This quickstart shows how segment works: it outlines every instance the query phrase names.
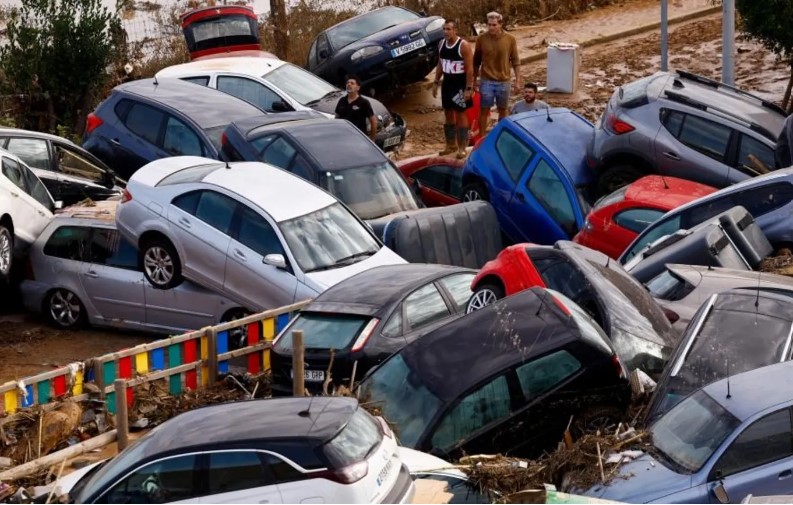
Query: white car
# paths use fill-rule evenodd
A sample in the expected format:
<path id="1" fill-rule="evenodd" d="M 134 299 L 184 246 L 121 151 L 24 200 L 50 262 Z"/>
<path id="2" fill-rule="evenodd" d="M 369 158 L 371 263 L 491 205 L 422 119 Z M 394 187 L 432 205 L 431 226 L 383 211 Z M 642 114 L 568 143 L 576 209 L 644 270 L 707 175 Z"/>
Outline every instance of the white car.
<path id="1" fill-rule="evenodd" d="M 312 297 L 340 281 L 375 266 L 407 263 L 383 245 L 369 228 L 332 195 L 299 177 L 267 164 L 256 162 L 237 162 L 229 164 L 201 157 L 172 157 L 153 161 L 135 172 L 128 182 L 116 215 L 118 231 L 137 248 L 146 279 L 156 288 L 169 289 L 185 278 L 205 287 L 219 292 L 243 306 L 256 310 L 271 309 Z"/>
<path id="2" fill-rule="evenodd" d="M 27 165 L 16 156 L 0 148 L 0 161 L 2 176 L 0 176 L 0 281 L 9 277 L 15 253 L 24 252 L 37 238 L 50 221 L 57 206 L 45 186 Z"/>
<path id="3" fill-rule="evenodd" d="M 436 456 L 400 446 L 399 451 L 400 458 L 414 479 L 416 491 L 414 503 L 482 504 L 495 503 L 496 496 L 491 497 L 477 487 L 469 483 L 468 475 L 459 469 L 459 465 L 455 465 Z"/>

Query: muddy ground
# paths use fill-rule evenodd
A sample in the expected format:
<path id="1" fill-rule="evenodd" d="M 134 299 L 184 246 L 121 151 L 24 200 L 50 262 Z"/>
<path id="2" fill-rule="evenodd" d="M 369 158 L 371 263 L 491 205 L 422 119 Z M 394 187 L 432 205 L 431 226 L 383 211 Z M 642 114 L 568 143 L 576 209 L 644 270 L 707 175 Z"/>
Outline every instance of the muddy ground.
<path id="1" fill-rule="evenodd" d="M 61 331 L 53 329 L 43 319 L 21 313 L 17 295 L 12 294 L 0 302 L 0 383 L 45 371 L 53 367 L 129 347 L 156 338 L 145 334 L 103 330 Z M 547 94 L 541 97 L 553 106 L 565 106 L 577 111 L 593 122 L 597 119 L 616 86 L 650 74 L 659 68 L 659 34 L 655 32 L 582 49 L 579 91 L 573 95 Z M 712 16 L 672 26 L 670 30 L 670 68 L 687 70 L 719 79 L 721 70 L 721 15 Z M 520 32 L 521 47 L 531 46 L 531 40 L 536 40 L 540 50 L 544 40 L 585 40 L 572 34 L 604 34 L 622 19 L 641 24 L 657 21 L 657 0 L 639 0 L 624 6 L 585 14 L 578 20 L 561 22 L 547 21 L 535 27 L 523 28 Z M 398 95 L 383 98 L 392 109 L 406 117 L 411 133 L 400 157 L 434 153 L 441 148 L 442 116 L 438 100 L 434 100 L 429 91 L 431 81 L 427 80 Z M 737 42 L 736 79 L 738 85 L 777 102 L 782 98 L 788 74 L 784 65 L 776 62 L 774 56 L 755 43 L 739 38 Z M 542 60 L 522 67 L 524 81 L 544 85 L 546 76 L 546 61 Z M 691 0 L 705 4 L 709 0 Z"/>

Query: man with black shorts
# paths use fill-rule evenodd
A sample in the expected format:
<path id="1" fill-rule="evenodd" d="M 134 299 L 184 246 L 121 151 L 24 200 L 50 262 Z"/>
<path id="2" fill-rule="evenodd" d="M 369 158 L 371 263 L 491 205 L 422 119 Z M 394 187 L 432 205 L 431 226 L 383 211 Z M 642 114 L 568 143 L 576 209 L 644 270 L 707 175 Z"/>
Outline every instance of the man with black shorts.
<path id="1" fill-rule="evenodd" d="M 465 110 L 472 106 L 473 83 L 474 79 L 473 70 L 473 50 L 467 42 L 457 35 L 457 25 L 455 21 L 447 20 L 443 26 L 444 37 L 439 46 L 439 56 L 432 93 L 435 98 L 440 84 L 441 90 L 442 106 L 445 113 L 444 133 L 447 147 L 438 154 L 447 155 L 456 152 L 456 157 L 461 160 L 466 154 L 465 150 L 468 144 L 469 123 Z"/>
<path id="2" fill-rule="evenodd" d="M 340 98 L 335 109 L 336 118 L 348 120 L 365 134 L 369 136 L 373 142 L 376 140 L 377 130 L 377 120 L 369 100 L 359 94 L 361 86 L 360 81 L 357 76 L 352 75 L 347 77 L 346 86 L 347 95 Z M 367 133 L 367 122 L 369 129 Z"/>

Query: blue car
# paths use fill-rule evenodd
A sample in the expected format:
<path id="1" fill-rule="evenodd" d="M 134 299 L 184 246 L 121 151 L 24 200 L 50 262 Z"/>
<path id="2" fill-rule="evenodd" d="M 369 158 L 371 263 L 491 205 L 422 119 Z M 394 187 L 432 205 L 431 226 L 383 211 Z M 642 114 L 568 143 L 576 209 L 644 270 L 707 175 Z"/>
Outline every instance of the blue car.
<path id="1" fill-rule="evenodd" d="M 512 242 L 528 242 L 550 245 L 559 240 L 570 240 L 584 224 L 585 218 L 593 202 L 594 175 L 585 162 L 586 145 L 593 132 L 593 125 L 577 113 L 564 108 L 555 108 L 545 111 L 534 111 L 510 116 L 500 121 L 469 156 L 463 169 L 463 201 L 487 200 L 495 207 L 503 234 Z"/>
<path id="2" fill-rule="evenodd" d="M 658 420 L 649 431 L 651 445 L 644 455 L 622 466 L 608 485 L 597 484 L 585 493 L 590 496 L 630 503 L 739 503 L 748 495 L 793 495 L 793 426 L 790 419 L 793 406 L 793 362 L 788 361 L 739 374 L 714 382 L 690 395 Z"/>
<path id="3" fill-rule="evenodd" d="M 348 75 L 355 74 L 360 78 L 365 90 L 376 89 L 384 90 L 421 81 L 437 64 L 439 42 L 443 39 L 443 27 L 444 19 L 439 16 L 427 16 L 400 7 L 388 6 L 353 17 L 331 27 L 319 34 L 310 47 L 306 68 L 326 80 L 343 88 Z"/>

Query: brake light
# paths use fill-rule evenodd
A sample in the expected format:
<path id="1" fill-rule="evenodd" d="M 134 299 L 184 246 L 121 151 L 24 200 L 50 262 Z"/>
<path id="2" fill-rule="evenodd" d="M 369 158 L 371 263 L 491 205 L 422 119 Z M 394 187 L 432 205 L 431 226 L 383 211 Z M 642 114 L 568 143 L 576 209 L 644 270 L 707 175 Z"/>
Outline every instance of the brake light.
<path id="1" fill-rule="evenodd" d="M 632 125 L 618 118 L 613 114 L 609 114 L 606 119 L 607 128 L 614 134 L 619 135 L 631 132 L 635 129 Z"/>
<path id="2" fill-rule="evenodd" d="M 366 343 L 373 332 L 374 329 L 379 322 L 379 318 L 372 318 L 369 322 L 363 329 L 356 340 L 352 347 L 351 352 L 355 352 L 361 350 Z"/>
<path id="3" fill-rule="evenodd" d="M 86 126 L 85 133 L 88 134 L 90 133 L 98 127 L 103 124 L 102 119 L 98 117 L 95 113 L 89 113 L 86 119 Z"/>
<path id="4" fill-rule="evenodd" d="M 680 317 L 677 313 L 669 309 L 663 307 L 663 311 L 670 323 L 674 323 L 678 321 Z"/>
<path id="5" fill-rule="evenodd" d="M 125 203 L 130 201 L 132 200 L 132 196 L 130 192 L 126 189 L 124 189 L 122 194 L 121 203 Z"/>
<path id="6" fill-rule="evenodd" d="M 627 373 L 618 356 L 615 353 L 612 358 L 612 362 L 619 378 L 623 379 L 627 377 Z"/>
<path id="7" fill-rule="evenodd" d="M 571 317 L 571 313 L 569 309 L 557 298 L 551 294 L 551 298 L 553 301 L 560 309 L 564 313 L 569 317 Z"/>
<path id="8" fill-rule="evenodd" d="M 311 477 L 327 479 L 342 484 L 352 484 L 364 478 L 368 472 L 368 461 L 362 461 L 337 470 L 330 470 L 309 474 Z"/>

